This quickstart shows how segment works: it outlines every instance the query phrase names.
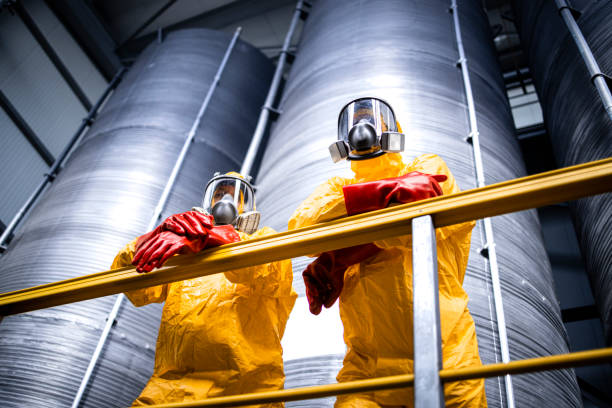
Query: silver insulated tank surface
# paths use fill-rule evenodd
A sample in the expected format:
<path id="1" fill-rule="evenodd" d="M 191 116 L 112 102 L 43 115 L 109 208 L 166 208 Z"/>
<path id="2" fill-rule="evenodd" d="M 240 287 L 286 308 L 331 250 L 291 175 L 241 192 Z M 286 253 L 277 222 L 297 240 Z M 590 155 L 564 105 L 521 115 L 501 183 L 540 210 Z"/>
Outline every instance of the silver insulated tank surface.
<path id="1" fill-rule="evenodd" d="M 17 234 L 0 263 L 0 290 L 4 292 L 88 274 L 108 269 L 116 253 L 127 243 L 144 232 L 184 142 L 231 39 L 230 35 L 210 30 L 196 29 L 170 33 L 162 43 L 152 43 L 137 60 L 55 181 Z M 6 317 L 0 323 L 0 399 L 2 407 L 65 407 L 71 404 L 113 304 L 114 296 Z M 233 50 L 219 84 L 205 113 L 162 217 L 200 205 L 205 184 L 215 171 L 227 171 L 239 169 L 272 76 L 272 64 L 260 52 L 240 40 Z M 161 309 L 157 304 L 136 309 L 127 300 L 123 305 L 81 405 L 89 407 L 128 406 L 139 394 L 152 373 L 155 345 Z"/>
<path id="2" fill-rule="evenodd" d="M 451 2 L 426 0 L 414 1 L 397 0 L 337 1 L 328 0 L 315 2 L 305 25 L 297 56 L 286 84 L 280 107 L 282 113 L 273 127 L 257 179 L 260 208 L 264 224 L 283 231 L 293 211 L 321 182 L 335 175 L 351 176 L 347 164 L 333 164 L 328 152 L 328 145 L 336 140 L 337 114 L 346 103 L 358 97 L 373 96 L 384 99 L 392 105 L 407 138 L 405 161 L 424 153 L 435 153 L 444 158 L 463 190 L 476 187 L 471 145 L 465 141 L 469 132 L 465 94 L 460 71 L 457 67 L 458 54 L 452 15 L 448 12 Z M 508 332 L 511 360 L 567 352 L 567 339 L 553 287 L 549 262 L 542 243 L 539 221 L 534 210 L 493 218 Z M 463 42 L 470 65 L 487 184 L 524 176 L 525 169 L 515 136 L 511 116 L 486 17 L 478 0 L 459 1 L 459 17 L 462 24 Z M 289 320 L 283 343 L 285 356 L 286 388 L 334 382 L 345 352 L 337 304 L 317 316 L 309 315 L 301 274 L 309 258 L 294 259 L 294 286 L 300 295 Z M 480 253 L 483 232 L 479 224 L 473 231 L 470 258 L 464 285 L 470 297 L 469 307 L 476 324 L 481 357 L 484 364 L 500 362 L 499 346 L 488 263 Z M 516 407 L 581 406 L 575 375 L 572 369 L 513 377 Z M 487 399 L 490 407 L 506 406 L 503 377 L 486 380 Z M 334 397 L 322 400 L 287 403 L 288 407 L 313 407 L 332 406 Z"/>
<path id="3" fill-rule="evenodd" d="M 514 4 L 517 26 L 528 57 L 530 68 L 543 109 L 544 117 L 552 143 L 557 164 L 561 167 L 587 162 L 612 156 L 612 120 L 606 113 L 577 47 L 570 34 L 553 1 L 515 0 Z M 580 246 L 602 321 L 608 346 L 612 346 L 612 235 L 610 231 L 612 223 L 612 193 L 571 202 L 570 206 Z M 581 14 L 577 22 L 602 72 L 612 75 L 612 1 L 579 0 L 570 2 Z M 612 80 L 607 84 L 612 90 Z"/>

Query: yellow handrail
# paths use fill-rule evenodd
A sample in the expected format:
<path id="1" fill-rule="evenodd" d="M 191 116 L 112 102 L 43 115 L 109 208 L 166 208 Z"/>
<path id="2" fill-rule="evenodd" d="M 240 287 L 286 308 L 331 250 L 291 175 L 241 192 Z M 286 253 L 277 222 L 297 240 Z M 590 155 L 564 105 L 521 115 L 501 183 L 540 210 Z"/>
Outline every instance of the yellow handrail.
<path id="1" fill-rule="evenodd" d="M 231 407 L 278 402 L 321 398 L 329 396 L 373 391 L 378 390 L 411 387 L 414 381 L 414 376 L 409 374 L 332 384 L 290 389 L 213 398 L 197 401 L 154 405 L 150 408 L 160 408 Z M 601 349 L 549 356 L 481 366 L 453 369 L 441 370 L 439 375 L 443 382 L 449 382 L 477 378 L 485 378 L 509 374 L 518 374 L 580 366 L 604 362 L 612 362 L 612 348 Z"/>
<path id="2" fill-rule="evenodd" d="M 4 316 L 64 304 L 80 301 L 160 284 L 183 280 L 249 266 L 356 245 L 410 233 L 411 218 L 432 214 L 436 228 L 444 226 L 575 199 L 612 190 L 612 158 L 602 160 L 512 180 L 454 194 L 385 209 L 239 243 L 226 245 L 191 256 L 182 256 L 171 259 L 165 267 L 146 274 L 138 274 L 135 269 L 129 267 L 106 271 L 0 295 L 0 315 Z"/>

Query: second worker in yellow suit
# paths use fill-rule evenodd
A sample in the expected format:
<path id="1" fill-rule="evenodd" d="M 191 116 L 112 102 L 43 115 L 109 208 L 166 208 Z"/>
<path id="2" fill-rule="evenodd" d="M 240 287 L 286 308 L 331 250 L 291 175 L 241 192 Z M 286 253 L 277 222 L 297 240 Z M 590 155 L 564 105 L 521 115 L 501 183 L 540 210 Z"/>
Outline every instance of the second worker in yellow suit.
<path id="1" fill-rule="evenodd" d="M 292 287 L 292 272 L 290 259 L 163 285 L 125 293 L 135 306 L 141 306 L 154 302 L 165 302 L 157 342 L 154 373 L 139 397 L 134 401 L 134 406 L 200 400 L 213 397 L 283 389 L 284 379 L 281 341 L 288 317 L 297 296 Z M 254 195 L 250 184 L 235 172 L 217 176 L 208 183 L 204 204 L 212 215 L 191 211 L 169 217 L 160 227 L 127 245 L 115 258 L 112 268 L 136 264 L 141 271 L 147 271 L 162 264 L 168 257 L 178 253 L 197 252 L 204 248 L 225 243 L 252 239 L 274 233 L 271 228 L 264 227 L 252 233 L 236 232 L 231 224 L 251 232 L 258 223 L 258 214 L 247 210 L 254 209 Z M 266 407 L 283 407 L 282 403 L 262 405 Z M 247 215 L 256 215 L 255 223 Z"/>
<path id="2" fill-rule="evenodd" d="M 355 256 L 367 259 L 355 264 L 348 249 L 323 253 L 304 273 L 311 310 L 318 315 L 322 303 L 329 307 L 340 293 L 340 314 L 344 327 L 344 339 L 347 346 L 347 353 L 337 378 L 339 382 L 402 374 L 413 372 L 412 244 L 410 234 L 377 242 L 373 251 L 360 247 Z M 295 211 L 289 222 L 289 229 L 299 228 L 347 216 L 347 208 L 365 206 L 365 212 L 377 197 L 371 190 L 359 200 L 346 202 L 342 187 L 420 172 L 447 180 L 439 183 L 443 194 L 452 194 L 460 191 L 449 169 L 440 157 L 429 153 L 421 156 L 406 164 L 399 153 L 387 153 L 381 147 L 397 151 L 400 144 L 397 138 L 402 137 L 392 110 L 385 102 L 374 98 L 364 98 L 351 102 L 341 113 L 339 122 L 340 142 L 330 149 L 335 160 L 349 156 L 354 178 L 333 177 L 318 187 Z M 471 233 L 474 223 L 469 222 L 436 229 L 443 364 L 444 369 L 481 365 L 474 323 L 467 306 L 468 297 L 462 286 L 469 254 Z M 413 405 L 413 393 L 411 388 L 341 396 L 337 398 L 336 407 L 404 407 Z M 478 408 L 487 406 L 483 379 L 477 379 L 444 384 L 446 407 L 463 407 Z M 324 263 L 324 273 L 339 265 L 346 268 L 343 281 L 335 283 L 331 280 L 318 286 L 307 280 L 317 262 Z M 326 291 L 326 285 L 339 287 L 319 300 L 317 296 Z M 351 131 L 358 124 L 364 128 Z M 387 140 L 380 141 L 381 132 Z M 373 136 L 370 142 L 363 140 Z M 342 259 L 348 253 L 349 260 Z"/>

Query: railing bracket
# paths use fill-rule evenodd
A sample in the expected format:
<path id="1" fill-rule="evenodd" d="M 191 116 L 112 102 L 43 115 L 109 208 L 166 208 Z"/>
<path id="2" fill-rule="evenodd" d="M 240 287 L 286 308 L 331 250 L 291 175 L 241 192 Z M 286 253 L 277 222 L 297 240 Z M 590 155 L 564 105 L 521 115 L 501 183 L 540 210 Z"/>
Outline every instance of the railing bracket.
<path id="1" fill-rule="evenodd" d="M 272 115 L 270 115 L 272 120 L 276 120 L 283 112 L 282 110 L 274 108 L 270 106 L 264 106 L 263 109 L 267 110 Z"/>
<path id="2" fill-rule="evenodd" d="M 291 64 L 294 62 L 296 55 L 295 57 L 295 53 L 285 50 L 283 50 L 279 53 L 281 54 L 285 54 L 286 56 L 287 63 Z"/>
<path id="3" fill-rule="evenodd" d="M 577 20 L 581 17 L 582 13 L 578 10 L 566 4 L 567 5 L 562 6 L 558 8 L 558 12 L 561 16 L 561 12 L 565 9 L 568 9 L 574 18 L 576 20 Z"/>
<path id="4" fill-rule="evenodd" d="M 479 250 L 480 255 L 488 259 L 489 257 L 489 249 L 486 247 L 484 247 Z"/>

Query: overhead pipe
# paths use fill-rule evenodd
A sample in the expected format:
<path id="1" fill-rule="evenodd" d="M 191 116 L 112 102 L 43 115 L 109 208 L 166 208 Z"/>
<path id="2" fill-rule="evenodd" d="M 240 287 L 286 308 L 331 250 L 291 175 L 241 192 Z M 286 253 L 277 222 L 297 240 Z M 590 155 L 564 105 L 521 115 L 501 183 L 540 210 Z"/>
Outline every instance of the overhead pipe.
<path id="1" fill-rule="evenodd" d="M 468 61 L 466 57 L 462 39 L 459 17 L 456 0 L 451 0 L 451 6 L 450 10 L 452 14 L 459 57 L 457 63 L 461 70 L 467 103 L 469 120 L 469 134 L 467 140 L 473 147 L 473 156 L 476 174 L 477 188 L 486 186 L 484 171 L 475 106 L 469 74 Z M 494 236 L 491 219 L 487 217 L 481 220 L 484 226 L 484 246 L 480 253 L 489 260 L 489 264 L 493 293 L 497 326 L 500 344 L 500 351 L 503 363 L 508 363 L 510 359 L 507 334 L 507 330 L 501 288 Z M 514 408 L 515 404 L 512 379 L 509 375 L 504 376 L 507 407 Z"/>
<path id="2" fill-rule="evenodd" d="M 157 204 L 152 217 L 147 227 L 146 231 L 150 231 L 157 225 L 169 197 L 171 191 L 176 181 L 177 176 L 182 166 L 188 151 L 192 143 L 202 118 L 205 113 L 232 51 L 240 35 L 242 28 L 238 27 L 235 31 L 206 95 L 202 104 L 190 129 L 168 180 Z M 99 359 L 101 353 L 107 340 L 108 336 L 118 314 L 125 296 L 122 292 L 117 297 L 111 311 L 106 319 L 105 325 L 95 350 L 89 363 L 71 407 L 78 408 L 80 402 Z"/>
<path id="3" fill-rule="evenodd" d="M 275 102 L 289 53 L 291 40 L 300 18 L 306 18 L 307 12 L 304 8 L 306 4 L 303 0 L 299 0 L 296 6 L 289 28 L 285 37 L 283 45 L 270 87 L 264 104 L 261 110 L 257 125 L 243 163 L 240 173 L 245 176 L 255 176 L 250 174 L 265 131 L 267 127 L 269 118 L 271 113 L 278 113 L 279 111 L 272 106 Z"/>
<path id="4" fill-rule="evenodd" d="M 66 159 L 74 147 L 78 144 L 85 129 L 92 125 L 97 115 L 99 109 L 113 90 L 118 84 L 126 71 L 126 67 L 122 67 L 116 74 L 96 103 L 90 110 L 75 133 L 52 165 L 48 173 L 45 174 L 43 180 L 33 192 L 10 222 L 0 237 L 0 251 L 4 251 L 8 248 L 3 244 L 17 227 L 21 221 L 25 219 L 26 214 L 36 201 L 47 185 L 53 181 L 61 169 Z"/>

